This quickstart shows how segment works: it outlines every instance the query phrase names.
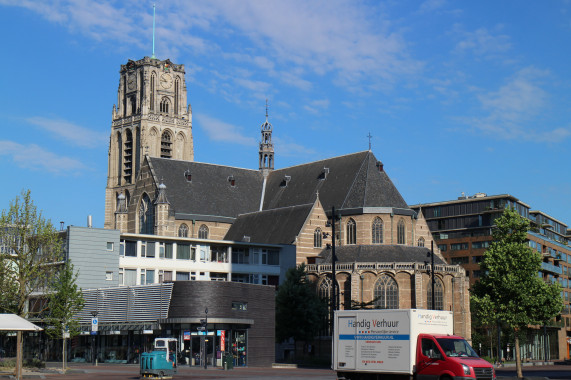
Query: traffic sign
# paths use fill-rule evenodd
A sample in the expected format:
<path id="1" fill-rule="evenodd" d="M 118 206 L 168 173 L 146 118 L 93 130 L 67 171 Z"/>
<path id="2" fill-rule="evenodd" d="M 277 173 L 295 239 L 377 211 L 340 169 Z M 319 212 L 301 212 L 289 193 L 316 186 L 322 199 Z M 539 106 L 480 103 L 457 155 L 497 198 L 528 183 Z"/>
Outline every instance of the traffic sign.
<path id="1" fill-rule="evenodd" d="M 98 330 L 98 319 L 97 317 L 93 317 L 91 321 L 92 322 L 91 329 L 92 332 L 97 332 Z"/>
<path id="2" fill-rule="evenodd" d="M 197 331 L 204 331 L 205 329 L 206 328 L 202 326 L 198 326 L 200 327 L 197 327 Z"/>

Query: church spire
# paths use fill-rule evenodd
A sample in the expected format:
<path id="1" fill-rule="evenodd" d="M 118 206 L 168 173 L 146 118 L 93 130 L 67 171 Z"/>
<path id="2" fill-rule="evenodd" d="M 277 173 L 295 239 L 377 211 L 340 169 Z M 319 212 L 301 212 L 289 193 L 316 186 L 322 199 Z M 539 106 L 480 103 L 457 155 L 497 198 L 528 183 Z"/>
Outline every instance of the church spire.
<path id="1" fill-rule="evenodd" d="M 273 144 L 271 140 L 272 136 L 272 126 L 268 120 L 268 103 L 266 98 L 266 118 L 265 122 L 261 126 L 261 131 L 262 139 L 259 146 L 259 169 L 267 171 L 274 169 L 274 151 Z"/>

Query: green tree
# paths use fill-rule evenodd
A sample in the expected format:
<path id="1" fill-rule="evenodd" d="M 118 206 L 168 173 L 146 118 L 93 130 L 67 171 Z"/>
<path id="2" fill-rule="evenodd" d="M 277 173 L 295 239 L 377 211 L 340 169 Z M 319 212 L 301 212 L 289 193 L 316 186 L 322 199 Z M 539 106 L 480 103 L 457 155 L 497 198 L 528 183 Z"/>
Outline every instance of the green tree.
<path id="1" fill-rule="evenodd" d="M 312 340 L 324 326 L 327 314 L 327 302 L 319 297 L 313 283 L 308 280 L 304 263 L 294 268 L 290 268 L 287 272 L 285 281 L 279 287 L 276 297 L 276 339 L 280 342 L 287 339 L 292 338 L 296 341 L 302 340 L 307 342 Z"/>
<path id="2" fill-rule="evenodd" d="M 84 303 L 83 293 L 76 283 L 77 275 L 71 262 L 68 259 L 59 269 L 59 271 L 53 279 L 49 295 L 47 324 L 52 328 L 46 330 L 47 334 L 52 338 L 58 339 L 63 337 L 63 351 L 62 362 L 63 370 L 66 371 L 66 337 L 71 338 L 79 334 L 79 320 L 73 317 L 83 309 Z M 63 335 L 67 333 L 69 336 Z"/>
<path id="3" fill-rule="evenodd" d="M 479 282 L 474 285 L 472 297 L 474 312 L 482 324 L 491 326 L 499 322 L 512 329 L 514 333 L 517 377 L 522 377 L 521 357 L 519 339 L 519 332 L 526 326 L 532 324 L 543 324 L 559 314 L 562 309 L 562 302 L 559 284 L 546 283 L 537 275 L 541 268 L 542 259 L 539 253 L 529 247 L 526 242 L 527 233 L 530 225 L 528 220 L 522 217 L 512 209 L 506 209 L 502 215 L 494 221 L 496 225 L 493 231 L 493 242 L 484 254 L 481 269 L 483 274 Z"/>
<path id="4" fill-rule="evenodd" d="M 1 247 L 0 251 L 2 278 L 2 287 L 0 287 L 0 300 L 10 301 L 2 304 L 3 311 L 16 314 L 24 318 L 29 318 L 34 313 L 44 313 L 46 303 L 35 303 L 39 307 L 31 312 L 28 307 L 32 293 L 42 293 L 46 291 L 46 285 L 51 283 L 56 268 L 53 264 L 62 260 L 62 246 L 56 230 L 50 221 L 45 219 L 35 206 L 28 191 L 24 191 L 11 202 L 8 210 L 3 210 L 0 219 L 0 237 Z M 16 377 L 21 378 L 22 358 L 22 331 L 17 333 L 17 346 Z"/>

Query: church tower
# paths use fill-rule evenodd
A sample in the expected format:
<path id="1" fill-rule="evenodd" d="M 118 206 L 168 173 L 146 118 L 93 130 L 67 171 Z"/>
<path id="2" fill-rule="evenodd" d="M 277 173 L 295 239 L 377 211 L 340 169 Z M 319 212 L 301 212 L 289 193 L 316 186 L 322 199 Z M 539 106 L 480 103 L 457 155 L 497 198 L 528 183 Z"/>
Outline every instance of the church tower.
<path id="1" fill-rule="evenodd" d="M 261 141 L 259 147 L 259 169 L 264 173 L 264 177 L 268 175 L 270 171 L 274 169 L 274 151 L 273 144 L 271 140 L 272 136 L 272 125 L 268 121 L 268 106 L 266 100 L 266 118 L 265 122 L 261 126 Z"/>
<path id="2" fill-rule="evenodd" d="M 162 61 L 155 58 L 146 57 L 137 61 L 129 60 L 126 65 L 121 65 L 117 104 L 113 106 L 111 132 L 108 157 L 108 176 L 106 194 L 105 228 L 115 228 L 115 213 L 119 204 L 119 195 L 124 194 L 127 207 L 129 207 L 130 196 L 145 156 L 194 161 L 192 127 L 192 115 L 191 108 L 188 104 L 184 65 L 175 65 L 169 59 Z"/>

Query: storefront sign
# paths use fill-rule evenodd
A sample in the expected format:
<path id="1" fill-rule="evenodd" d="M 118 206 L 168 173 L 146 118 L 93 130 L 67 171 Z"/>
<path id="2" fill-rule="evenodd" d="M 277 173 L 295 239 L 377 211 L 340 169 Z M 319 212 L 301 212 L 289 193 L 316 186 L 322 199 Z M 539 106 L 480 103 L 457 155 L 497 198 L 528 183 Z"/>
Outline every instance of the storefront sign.
<path id="1" fill-rule="evenodd" d="M 225 350 L 225 330 L 219 330 L 220 336 L 220 349 L 223 353 Z"/>
<path id="2" fill-rule="evenodd" d="M 186 341 L 188 340 L 189 342 L 190 338 L 190 331 L 184 331 L 183 334 L 183 340 Z"/>

